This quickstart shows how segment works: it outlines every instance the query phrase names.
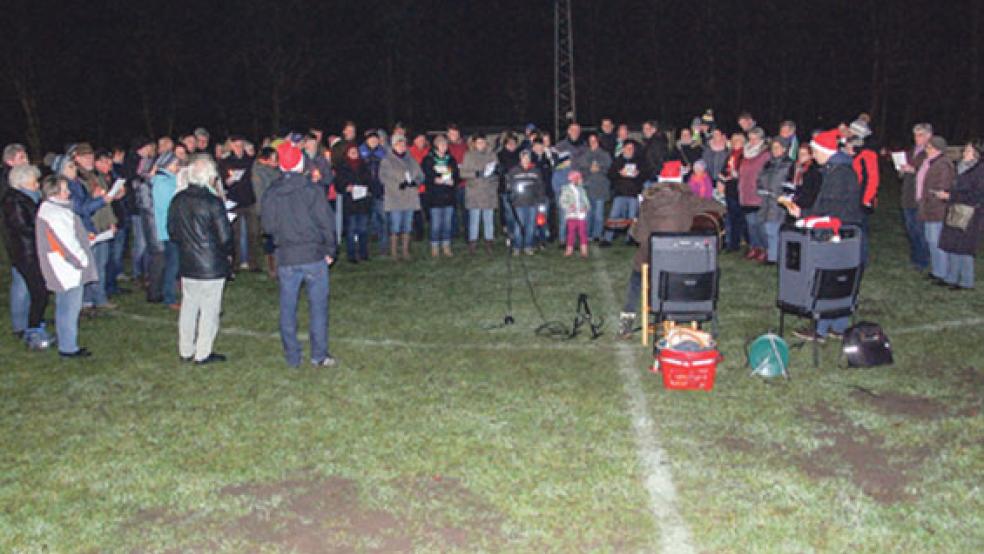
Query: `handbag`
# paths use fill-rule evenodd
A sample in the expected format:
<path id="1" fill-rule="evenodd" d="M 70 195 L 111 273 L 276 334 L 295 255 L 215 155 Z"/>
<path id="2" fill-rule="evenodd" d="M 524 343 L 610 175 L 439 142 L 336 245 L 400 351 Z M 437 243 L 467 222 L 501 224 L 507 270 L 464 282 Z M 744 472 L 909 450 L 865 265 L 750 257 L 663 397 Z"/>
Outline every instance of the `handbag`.
<path id="1" fill-rule="evenodd" d="M 849 367 L 870 367 L 893 364 L 893 359 L 891 343 L 881 327 L 877 323 L 867 322 L 861 322 L 845 330 L 842 342 L 842 352 L 847 361 Z"/>
<path id="2" fill-rule="evenodd" d="M 959 203 L 955 203 L 948 206 L 945 221 L 946 225 L 963 231 L 967 230 L 968 227 L 975 214 L 975 207 L 967 204 Z"/>

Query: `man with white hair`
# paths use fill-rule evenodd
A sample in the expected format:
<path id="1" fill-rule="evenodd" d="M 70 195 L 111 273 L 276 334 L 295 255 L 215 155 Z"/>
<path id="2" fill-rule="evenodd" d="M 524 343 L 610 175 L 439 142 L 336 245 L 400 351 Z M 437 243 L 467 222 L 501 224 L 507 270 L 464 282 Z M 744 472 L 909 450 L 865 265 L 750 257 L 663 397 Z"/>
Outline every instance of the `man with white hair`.
<path id="1" fill-rule="evenodd" d="M 179 318 L 179 354 L 182 361 L 206 364 L 225 361 L 225 356 L 213 352 L 213 344 L 219 329 L 222 294 L 226 278 L 229 274 L 233 252 L 233 235 L 223 202 L 215 192 L 218 175 L 216 165 L 207 154 L 196 154 L 191 160 L 187 173 L 188 187 L 174 196 L 168 211 L 167 224 L 168 238 L 178 246 L 182 296 Z"/>
<path id="2" fill-rule="evenodd" d="M 2 154 L 2 159 L 3 163 L 0 169 L 0 197 L 9 186 L 8 179 L 9 172 L 15 167 L 21 165 L 27 165 L 29 161 L 26 149 L 22 144 L 16 143 L 12 143 L 5 147 Z"/>
<path id="3" fill-rule="evenodd" d="M 10 295 L 12 323 L 14 333 L 25 340 L 32 349 L 44 349 L 51 343 L 45 331 L 42 320 L 48 301 L 48 294 L 38 258 L 35 229 L 37 213 L 41 199 L 39 184 L 40 172 L 35 166 L 24 164 L 12 168 L 9 175 L 10 187 L 0 200 L 3 217 L 6 247 L 13 274 Z"/>
<path id="4" fill-rule="evenodd" d="M 902 184 L 901 201 L 903 220 L 910 246 L 910 263 L 918 271 L 925 271 L 930 263 L 928 246 L 924 231 L 924 225 L 918 218 L 918 210 L 919 204 L 916 197 L 917 171 L 921 167 L 927 156 L 926 148 L 933 135 L 932 125 L 928 123 L 917 123 L 912 130 L 914 142 L 913 148 L 906 153 L 906 162 L 900 169 Z"/>

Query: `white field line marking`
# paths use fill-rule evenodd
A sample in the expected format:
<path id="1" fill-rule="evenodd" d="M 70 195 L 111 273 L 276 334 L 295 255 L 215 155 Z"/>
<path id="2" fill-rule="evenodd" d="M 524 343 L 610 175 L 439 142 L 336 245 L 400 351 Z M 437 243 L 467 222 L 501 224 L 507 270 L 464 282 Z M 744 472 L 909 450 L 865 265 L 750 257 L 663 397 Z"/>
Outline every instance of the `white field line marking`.
<path id="1" fill-rule="evenodd" d="M 600 343 L 588 345 L 584 342 L 542 342 L 526 344 L 521 344 L 501 342 L 495 343 L 445 343 L 406 341 L 394 339 L 379 339 L 352 337 L 331 337 L 331 342 L 335 342 L 360 346 L 417 349 L 448 349 L 493 350 L 497 351 L 506 349 L 524 351 L 553 350 L 572 351 L 587 348 L 610 350 L 611 348 Z M 279 332 L 265 332 L 235 327 L 220 327 L 220 334 L 251 338 L 280 340 Z M 137 314 L 119 313 L 119 315 L 135 321 L 163 325 L 176 325 L 175 321 Z M 298 332 L 299 341 L 307 341 L 307 334 Z"/>
<path id="2" fill-rule="evenodd" d="M 947 320 L 915 326 L 905 327 L 889 331 L 891 336 L 913 334 L 938 331 L 954 327 L 958 327 L 984 324 L 984 318 L 971 318 L 959 320 Z"/>
<path id="3" fill-rule="evenodd" d="M 637 358 L 629 344 L 617 343 L 615 350 L 624 391 L 626 396 L 633 429 L 637 452 L 642 469 L 646 489 L 649 495 L 649 506 L 660 532 L 660 551 L 665 554 L 690 554 L 695 551 L 689 528 L 678 511 L 676 489 L 671 476 L 668 456 L 659 443 L 656 426 L 653 421 L 646 397 L 641 388 Z M 595 255 L 593 262 L 597 283 L 601 289 L 601 299 L 608 307 L 608 321 L 617 322 L 617 304 L 612 288 L 612 282 L 604 263 Z"/>

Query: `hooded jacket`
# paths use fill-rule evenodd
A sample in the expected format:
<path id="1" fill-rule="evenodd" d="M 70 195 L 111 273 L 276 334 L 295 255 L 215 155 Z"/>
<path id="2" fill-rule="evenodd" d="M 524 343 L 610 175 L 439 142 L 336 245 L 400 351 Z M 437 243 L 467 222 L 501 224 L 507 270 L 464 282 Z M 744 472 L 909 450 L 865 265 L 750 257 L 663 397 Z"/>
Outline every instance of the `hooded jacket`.
<path id="1" fill-rule="evenodd" d="M 828 216 L 837 217 L 845 224 L 860 224 L 863 219 L 863 213 L 861 207 L 861 190 L 849 156 L 841 152 L 836 152 L 820 169 L 822 180 L 819 192 L 811 208 L 802 210 L 802 216 Z"/>
<path id="2" fill-rule="evenodd" d="M 740 204 L 744 207 L 759 207 L 763 201 L 757 193 L 757 180 L 760 173 L 771 157 L 767 142 L 762 142 L 758 148 L 749 148 L 752 144 L 747 144 L 742 155 L 742 162 L 739 169 L 738 188 Z"/>
<path id="3" fill-rule="evenodd" d="M 282 266 L 302 265 L 324 260 L 326 256 L 335 257 L 337 247 L 335 232 L 335 216 L 322 189 L 314 185 L 301 173 L 288 172 L 274 182 L 261 199 L 262 210 L 261 215 L 263 231 L 272 236 L 276 247 L 277 263 Z"/>
<path id="4" fill-rule="evenodd" d="M 761 198 L 761 205 L 758 213 L 759 221 L 770 223 L 780 223 L 784 221 L 787 213 L 784 208 L 779 205 L 777 201 L 784 191 L 784 184 L 790 181 L 793 162 L 784 153 L 780 158 L 771 157 L 759 174 L 757 181 L 757 193 Z"/>
<path id="5" fill-rule="evenodd" d="M 918 202 L 918 215 L 919 221 L 928 222 L 940 222 L 944 219 L 946 208 L 946 201 L 936 197 L 934 192 L 947 191 L 952 187 L 956 177 L 956 171 L 954 165 L 947 157 L 945 153 L 941 153 L 936 158 L 928 161 L 929 168 L 925 176 L 922 197 Z"/>
<path id="6" fill-rule="evenodd" d="M 157 235 L 159 241 L 169 241 L 169 236 L 167 227 L 168 217 L 168 211 L 171 202 L 176 192 L 177 184 L 177 180 L 175 175 L 161 168 L 151 181 L 151 186 L 153 199 L 154 217 Z"/>
<path id="7" fill-rule="evenodd" d="M 5 231 L 4 238 L 9 260 L 12 265 L 24 274 L 20 268 L 39 267 L 36 237 L 36 220 L 39 207 L 39 203 L 25 192 L 15 187 L 9 187 L 5 193 L 1 193 L 0 207 Z"/>
<path id="8" fill-rule="evenodd" d="M 581 172 L 584 178 L 584 188 L 589 200 L 607 200 L 610 194 L 611 184 L 608 174 L 613 162 L 610 154 L 600 146 L 597 150 L 588 149 L 579 159 L 575 167 Z M 597 171 L 592 171 L 592 166 L 595 162 L 598 167 Z"/>
<path id="9" fill-rule="evenodd" d="M 232 229 L 222 200 L 206 187 L 192 184 L 174 196 L 168 209 L 167 224 L 169 240 L 177 244 L 179 252 L 179 273 L 181 277 L 206 280 L 225 279 L 231 270 L 230 259 L 234 251 Z"/>

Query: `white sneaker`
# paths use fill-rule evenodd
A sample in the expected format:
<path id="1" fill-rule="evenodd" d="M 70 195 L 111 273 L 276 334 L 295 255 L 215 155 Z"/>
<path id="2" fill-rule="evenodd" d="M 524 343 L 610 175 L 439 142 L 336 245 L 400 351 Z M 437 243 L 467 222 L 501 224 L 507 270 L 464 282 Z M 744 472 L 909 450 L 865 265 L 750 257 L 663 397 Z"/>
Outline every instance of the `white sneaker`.
<path id="1" fill-rule="evenodd" d="M 312 360 L 312 365 L 316 367 L 334 367 L 337 363 L 336 359 L 329 355 L 325 358 L 319 362 Z"/>

